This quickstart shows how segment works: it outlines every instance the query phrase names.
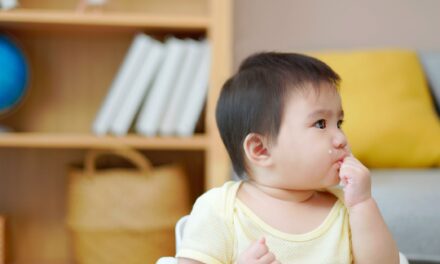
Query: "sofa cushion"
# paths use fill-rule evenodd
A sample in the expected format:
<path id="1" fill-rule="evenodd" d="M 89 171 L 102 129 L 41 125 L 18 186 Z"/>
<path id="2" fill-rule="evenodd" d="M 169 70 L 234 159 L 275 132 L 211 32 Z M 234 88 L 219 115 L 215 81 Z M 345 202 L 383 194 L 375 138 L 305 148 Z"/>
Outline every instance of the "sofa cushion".
<path id="1" fill-rule="evenodd" d="M 353 152 L 366 166 L 374 168 L 407 167 L 431 167 L 440 165 L 440 120 L 436 114 L 418 56 L 415 52 L 403 50 L 375 50 L 371 51 L 353 51 L 312 54 L 330 65 L 342 77 L 341 90 L 342 103 L 345 113 L 345 123 L 342 127 L 346 133 Z"/>

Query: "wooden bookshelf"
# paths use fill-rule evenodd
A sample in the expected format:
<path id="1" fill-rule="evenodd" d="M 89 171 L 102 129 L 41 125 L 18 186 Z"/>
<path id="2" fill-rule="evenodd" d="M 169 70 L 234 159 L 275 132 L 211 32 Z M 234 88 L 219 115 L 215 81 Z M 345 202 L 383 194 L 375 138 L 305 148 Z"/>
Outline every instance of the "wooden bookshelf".
<path id="1" fill-rule="evenodd" d="M 39 9 L 19 9 L 0 13 L 0 25 L 11 27 L 18 26 L 24 27 L 39 28 L 49 25 L 59 25 L 82 26 L 121 27 L 151 29 L 173 30 L 180 31 L 206 31 L 209 26 L 209 16 L 197 15 L 177 15 L 138 13 L 129 14 L 120 12 L 102 13 L 83 13 L 71 11 L 43 10 Z"/>
<path id="2" fill-rule="evenodd" d="M 39 133 L 24 132 L 20 133 L 14 133 L 0 134 L 0 147 L 5 148 L 51 148 L 74 149 L 106 148 L 111 147 L 128 146 L 139 149 L 160 150 L 205 150 L 208 146 L 208 138 L 204 135 L 196 135 L 188 138 L 170 137 L 160 137 L 150 138 L 132 134 L 123 137 L 105 136 L 97 136 L 89 134 L 46 133 Z"/>
<path id="3" fill-rule="evenodd" d="M 4 264 L 5 262 L 5 225 L 5 219 L 1 214 L 0 217 L 0 264 Z"/>
<path id="4" fill-rule="evenodd" d="M 8 218 L 8 227 L 6 239 L 7 263 L 72 263 L 72 254 L 69 244 L 68 233 L 65 228 L 65 209 L 66 169 L 69 164 L 81 162 L 85 152 L 90 149 L 129 146 L 140 150 L 155 164 L 175 162 L 183 163 L 189 174 L 192 191 L 199 195 L 206 189 L 220 185 L 230 177 L 230 164 L 217 130 L 214 116 L 216 103 L 222 84 L 232 73 L 232 0 L 111 0 L 102 12 L 75 12 L 76 0 L 21 0 L 19 9 L 8 11 L 0 11 L 0 33 L 5 33 L 17 40 L 25 52 L 31 67 L 31 81 L 28 93 L 18 108 L 6 117 L 0 117 L 0 123 L 13 127 L 16 132 L 0 134 L 0 213 Z M 180 38 L 207 38 L 211 44 L 212 62 L 206 106 L 196 134 L 190 138 L 168 137 L 143 137 L 132 133 L 123 137 L 91 135 L 91 126 L 131 42 L 135 32 L 140 31 L 161 40 L 172 34 Z"/>

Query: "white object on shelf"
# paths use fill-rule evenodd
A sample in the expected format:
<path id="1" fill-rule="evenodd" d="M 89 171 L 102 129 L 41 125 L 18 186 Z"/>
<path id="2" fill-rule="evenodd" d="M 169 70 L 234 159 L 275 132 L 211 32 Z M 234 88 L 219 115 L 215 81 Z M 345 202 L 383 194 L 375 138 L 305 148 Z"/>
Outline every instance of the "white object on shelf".
<path id="1" fill-rule="evenodd" d="M 76 10 L 78 12 L 82 13 L 88 11 L 92 11 L 96 13 L 102 13 L 104 7 L 107 1 L 108 0 L 80 0 L 77 5 Z"/>
<path id="2" fill-rule="evenodd" d="M 111 126 L 111 132 L 118 136 L 122 136 L 126 135 L 142 102 L 146 95 L 153 79 L 157 72 L 163 56 L 164 50 L 163 45 L 158 41 L 152 39 L 150 42 L 150 47 L 145 57 L 144 58 L 137 75 L 135 78 L 131 87 L 127 87 L 127 95 L 120 107 L 115 119 Z"/>
<path id="3" fill-rule="evenodd" d="M 177 132 L 177 124 L 181 115 L 183 109 L 184 103 L 187 99 L 188 92 L 190 91 L 191 85 L 197 71 L 198 66 L 201 61 L 201 51 L 202 46 L 199 42 L 191 39 L 184 40 L 187 47 L 187 54 L 183 63 L 182 68 L 177 79 L 175 88 L 171 95 L 171 99 L 168 107 L 165 112 L 160 128 L 159 133 L 165 136 L 169 136 Z"/>
<path id="4" fill-rule="evenodd" d="M 165 44 L 165 55 L 164 60 L 151 89 L 150 93 L 147 96 L 136 123 L 136 130 L 139 134 L 147 136 L 154 136 L 157 134 L 162 117 L 167 106 L 169 96 L 172 88 L 175 84 L 176 78 L 181 67 L 186 51 L 186 47 L 183 40 L 178 39 L 174 37 L 170 37 Z"/>
<path id="5" fill-rule="evenodd" d="M 106 4 L 107 0 L 86 0 L 86 3 L 89 5 L 102 5 Z"/>
<path id="6" fill-rule="evenodd" d="M 98 135 L 103 135 L 107 133 L 111 125 L 112 119 L 114 119 L 127 93 L 126 89 L 130 86 L 137 75 L 142 63 L 142 58 L 144 58 L 146 54 L 148 46 L 148 42 L 152 39 L 150 37 L 142 33 L 138 33 L 135 37 L 114 80 L 93 124 L 93 132 Z"/>
<path id="7" fill-rule="evenodd" d="M 16 0 L 0 0 L 0 8 L 4 10 L 7 10 L 12 9 L 18 6 L 18 1 Z"/>
<path id="8" fill-rule="evenodd" d="M 206 96 L 208 88 L 210 69 L 211 58 L 210 53 L 210 48 L 209 43 L 205 40 L 202 45 L 202 57 L 201 62 L 198 67 L 197 72 L 193 79 L 189 93 L 184 105 L 182 116 L 179 120 L 177 128 L 177 134 L 184 137 L 191 136 L 194 134 L 195 127 L 200 116 Z"/>

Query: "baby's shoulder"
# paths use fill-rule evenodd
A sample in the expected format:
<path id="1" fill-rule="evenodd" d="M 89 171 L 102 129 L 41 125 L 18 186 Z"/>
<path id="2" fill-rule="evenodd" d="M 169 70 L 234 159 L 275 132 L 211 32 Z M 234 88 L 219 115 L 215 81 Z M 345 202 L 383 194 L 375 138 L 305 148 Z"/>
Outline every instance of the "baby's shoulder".
<path id="1" fill-rule="evenodd" d="M 233 202 L 235 198 L 237 190 L 241 182 L 229 181 L 220 186 L 213 188 L 207 191 L 198 198 L 197 199 L 192 210 L 196 210 L 200 208 L 206 208 L 214 211 L 219 210 L 224 212 L 228 210 L 228 207 L 233 206 Z"/>

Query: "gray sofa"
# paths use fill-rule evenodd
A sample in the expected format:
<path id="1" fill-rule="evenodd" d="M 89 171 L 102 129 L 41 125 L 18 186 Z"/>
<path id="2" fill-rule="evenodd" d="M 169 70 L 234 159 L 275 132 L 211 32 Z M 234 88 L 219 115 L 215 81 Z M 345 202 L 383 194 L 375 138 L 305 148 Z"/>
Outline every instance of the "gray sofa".
<path id="1" fill-rule="evenodd" d="M 375 169 L 371 170 L 372 176 L 372 193 L 378 204 L 383 216 L 395 239 L 401 252 L 410 260 L 430 261 L 429 263 L 440 263 L 440 168 L 434 168 L 430 169 Z"/>

